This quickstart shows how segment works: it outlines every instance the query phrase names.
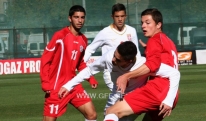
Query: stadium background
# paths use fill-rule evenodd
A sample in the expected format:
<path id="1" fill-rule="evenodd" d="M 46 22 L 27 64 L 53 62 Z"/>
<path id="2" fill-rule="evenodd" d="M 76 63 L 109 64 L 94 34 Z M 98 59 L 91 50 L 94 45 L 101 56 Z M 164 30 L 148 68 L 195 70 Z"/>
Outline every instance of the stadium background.
<path id="1" fill-rule="evenodd" d="M 69 24 L 67 18 L 69 9 L 72 5 L 79 4 L 85 7 L 87 13 L 85 26 L 83 27 L 82 31 L 88 38 L 90 43 L 96 35 L 98 31 L 112 23 L 111 10 L 112 5 L 116 3 L 123 3 L 127 9 L 127 18 L 126 23 L 136 28 L 138 37 L 145 42 L 148 40 L 143 35 L 141 29 L 141 17 L 140 15 L 143 10 L 147 8 L 157 8 L 162 12 L 164 19 L 163 31 L 174 41 L 178 49 L 179 55 L 178 54 L 179 61 L 179 65 L 206 64 L 206 23 L 206 10 L 205 8 L 206 0 L 103 0 L 105 1 L 99 0 L 0 0 L 0 66 L 0 74 L 7 73 L 11 73 L 12 63 L 13 62 L 17 69 L 17 61 L 28 60 L 28 63 L 22 62 L 25 67 L 20 67 L 26 69 L 27 66 L 36 65 L 31 68 L 39 68 L 39 61 L 36 62 L 35 58 L 40 58 L 45 46 L 51 38 L 54 32 Z M 101 55 L 101 50 L 99 49 L 93 56 L 97 56 Z M 144 53 L 144 49 L 140 46 L 141 53 Z M 34 70 L 38 73 L 38 69 Z M 94 58 L 91 62 L 96 59 Z"/>

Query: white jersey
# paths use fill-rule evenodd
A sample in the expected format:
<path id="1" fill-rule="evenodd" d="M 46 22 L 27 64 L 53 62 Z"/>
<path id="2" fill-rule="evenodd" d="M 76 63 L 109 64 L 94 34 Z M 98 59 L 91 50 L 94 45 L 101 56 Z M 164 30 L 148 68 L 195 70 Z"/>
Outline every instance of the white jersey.
<path id="1" fill-rule="evenodd" d="M 86 62 L 87 62 L 93 53 L 100 47 L 101 47 L 102 51 L 102 55 L 108 51 L 114 48 L 114 49 L 122 42 L 127 41 L 131 41 L 135 44 L 137 48 L 138 56 L 141 56 L 138 45 L 138 41 L 137 34 L 135 28 L 132 27 L 128 25 L 125 25 L 124 29 L 120 32 L 115 29 L 114 29 L 112 25 L 111 25 L 107 27 L 106 27 L 98 33 L 94 39 L 91 44 L 88 45 L 85 51 L 84 60 Z"/>
<path id="2" fill-rule="evenodd" d="M 114 55 L 114 51 L 117 49 L 112 49 L 101 57 L 86 67 L 86 68 L 79 72 L 77 76 L 76 76 L 71 80 L 62 87 L 64 87 L 68 90 L 70 91 L 76 85 L 80 83 L 86 79 L 87 79 L 91 76 L 96 74 L 105 69 L 107 69 L 111 74 L 111 78 L 114 83 L 116 83 L 117 78 L 121 75 L 127 72 L 134 70 L 144 64 L 145 60 L 146 61 L 144 57 L 137 57 L 136 62 L 133 64 L 132 64 L 126 68 L 122 68 L 117 66 L 114 66 L 112 63 L 112 59 Z M 142 86 L 146 83 L 147 77 L 148 76 L 140 76 L 142 77 L 138 77 L 129 81 L 129 83 L 125 92 L 127 93 L 128 92 L 138 87 Z M 116 90 L 116 86 L 112 88 L 114 89 L 112 90 Z M 139 81 L 136 81 L 137 80 Z"/>

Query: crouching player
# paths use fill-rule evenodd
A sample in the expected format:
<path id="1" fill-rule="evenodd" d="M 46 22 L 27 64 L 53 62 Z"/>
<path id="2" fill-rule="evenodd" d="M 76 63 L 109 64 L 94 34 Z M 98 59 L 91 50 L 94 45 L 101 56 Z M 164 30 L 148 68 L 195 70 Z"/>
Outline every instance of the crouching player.
<path id="1" fill-rule="evenodd" d="M 137 57 L 137 49 L 134 43 L 130 41 L 126 41 L 126 42 L 121 43 L 117 48 L 109 51 L 102 56 L 93 63 L 83 70 L 75 77 L 63 86 L 60 90 L 58 94 L 60 98 L 64 98 L 74 87 L 92 75 L 104 70 L 104 68 L 106 68 L 110 71 L 111 75 L 111 78 L 114 83 L 116 83 L 116 79 L 121 75 L 128 72 L 132 71 L 138 68 L 143 65 L 146 61 L 144 57 Z M 171 82 L 175 83 L 174 87 L 171 87 L 171 90 L 176 90 L 176 87 L 178 87 L 180 76 L 180 75 L 179 71 L 165 64 L 161 64 L 161 66 L 156 75 L 162 76 L 166 78 L 170 78 Z M 147 79 L 149 75 L 144 75 L 139 77 L 131 79 L 129 82 L 125 91 L 126 94 L 137 88 L 139 88 L 145 85 L 147 81 Z M 114 105 L 115 102 L 119 100 L 120 96 L 120 94 L 118 93 L 116 85 L 114 85 L 112 93 L 109 97 L 108 101 L 105 108 L 107 108 L 113 105 Z M 139 115 L 134 115 L 127 117 L 123 117 L 122 121 L 133 121 Z M 172 95 L 168 95 L 165 99 L 166 99 Z M 169 72 L 170 73 L 165 73 L 165 72 Z"/>

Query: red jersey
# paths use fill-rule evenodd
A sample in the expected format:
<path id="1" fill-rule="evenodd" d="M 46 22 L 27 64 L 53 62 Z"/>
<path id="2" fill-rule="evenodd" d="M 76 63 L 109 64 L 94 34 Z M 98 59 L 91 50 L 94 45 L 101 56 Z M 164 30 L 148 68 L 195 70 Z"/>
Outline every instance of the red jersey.
<path id="1" fill-rule="evenodd" d="M 63 85 L 70 80 L 76 75 L 76 69 L 79 71 L 86 67 L 86 63 L 83 60 L 84 52 L 86 48 L 87 44 L 87 40 L 85 36 L 82 34 L 76 36 L 72 34 L 68 27 L 66 27 L 56 32 L 53 36 L 51 40 L 44 51 L 44 52 L 41 58 L 40 73 L 42 88 L 44 91 L 49 90 L 59 90 L 61 87 Z"/>
<path id="2" fill-rule="evenodd" d="M 147 113 L 151 118 L 152 120 L 157 121 L 162 121 L 163 119 L 162 115 L 159 116 L 158 113 L 160 112 L 159 107 L 161 104 L 167 97 L 170 86 L 171 83 L 170 83 L 169 79 L 165 78 L 163 78 L 160 76 L 149 76 L 151 77 L 144 87 L 143 86 L 134 90 L 129 94 L 126 94 L 124 98 L 131 108 L 135 114 L 139 114 L 147 112 Z M 150 71 L 154 73 L 155 72 L 160 68 L 161 63 L 163 63 L 175 68 L 177 68 L 177 53 L 176 48 L 174 44 L 164 33 L 161 32 L 156 34 L 148 40 L 147 45 L 145 52 L 146 56 L 146 63 L 145 63 L 150 70 Z M 173 108 L 174 108 L 177 102 L 178 97 L 178 93 L 177 92 L 175 100 L 172 96 L 170 97 L 169 98 L 169 103 L 173 101 Z"/>
<path id="3" fill-rule="evenodd" d="M 146 57 L 146 63 L 145 63 L 150 70 L 152 72 L 156 72 L 159 68 L 161 63 L 167 64 L 168 65 L 174 68 L 178 68 L 178 60 L 177 51 L 175 45 L 172 40 L 169 39 L 164 33 L 160 32 L 159 32 L 149 39 L 147 43 L 147 47 L 145 51 Z"/>

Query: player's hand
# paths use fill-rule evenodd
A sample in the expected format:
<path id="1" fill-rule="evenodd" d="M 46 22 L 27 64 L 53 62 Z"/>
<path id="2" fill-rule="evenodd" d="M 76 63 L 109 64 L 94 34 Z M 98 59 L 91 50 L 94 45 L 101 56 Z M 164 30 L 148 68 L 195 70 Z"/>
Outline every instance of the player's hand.
<path id="1" fill-rule="evenodd" d="M 140 38 L 139 41 L 141 45 L 141 46 L 145 48 L 147 46 Z"/>
<path id="2" fill-rule="evenodd" d="M 170 116 L 172 111 L 172 107 L 169 106 L 163 103 L 162 102 L 159 108 L 160 112 L 158 115 L 160 115 L 158 116 L 163 115 L 163 118 L 167 117 L 165 116 Z"/>
<path id="3" fill-rule="evenodd" d="M 58 93 L 58 95 L 60 99 L 66 96 L 69 92 L 66 88 L 62 87 L 61 88 Z"/>
<path id="4" fill-rule="evenodd" d="M 124 74 L 118 77 L 116 83 L 118 92 L 120 90 L 123 95 L 125 91 L 127 85 L 128 79 L 126 74 Z"/>
<path id="5" fill-rule="evenodd" d="M 90 84 L 92 89 L 96 89 L 98 85 L 98 83 L 96 79 L 95 80 L 94 76 L 91 76 L 88 80 Z"/>
<path id="6" fill-rule="evenodd" d="M 91 84 L 91 88 L 94 89 L 96 89 L 98 85 L 99 84 Z"/>

